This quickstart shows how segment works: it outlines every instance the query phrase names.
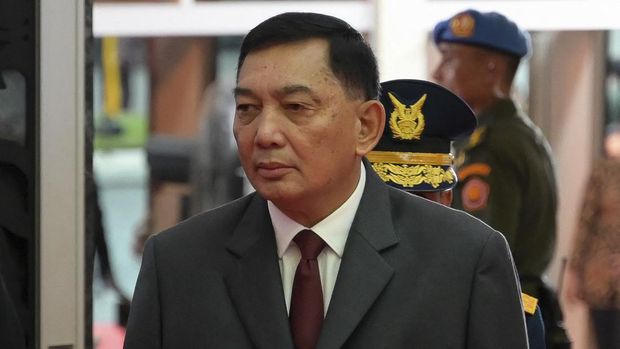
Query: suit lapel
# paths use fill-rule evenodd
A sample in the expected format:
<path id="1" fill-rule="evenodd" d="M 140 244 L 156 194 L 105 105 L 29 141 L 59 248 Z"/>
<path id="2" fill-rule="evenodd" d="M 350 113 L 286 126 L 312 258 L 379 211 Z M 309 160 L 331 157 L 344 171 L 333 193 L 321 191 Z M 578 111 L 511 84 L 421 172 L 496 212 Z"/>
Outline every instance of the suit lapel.
<path id="1" fill-rule="evenodd" d="M 341 347 L 355 329 L 389 282 L 394 272 L 391 266 L 383 259 L 380 252 L 398 242 L 392 222 L 387 188 L 375 174 L 372 170 L 366 170 L 367 180 L 362 199 L 348 237 L 335 287 L 319 341 L 317 349 Z"/>
<path id="2" fill-rule="evenodd" d="M 259 348 L 293 348 L 288 322 L 288 318 L 284 298 L 276 246 L 275 236 L 268 212 L 265 200 L 255 195 L 239 225 L 235 230 L 227 249 L 238 257 L 237 268 L 231 271 L 226 278 L 232 300 L 254 344 Z"/>

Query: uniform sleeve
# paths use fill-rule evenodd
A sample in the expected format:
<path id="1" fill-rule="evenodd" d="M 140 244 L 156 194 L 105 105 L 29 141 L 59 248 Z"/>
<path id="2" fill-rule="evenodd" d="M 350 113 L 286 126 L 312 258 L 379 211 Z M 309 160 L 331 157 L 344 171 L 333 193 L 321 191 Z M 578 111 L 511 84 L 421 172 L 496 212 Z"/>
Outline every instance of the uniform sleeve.
<path id="1" fill-rule="evenodd" d="M 546 347 L 545 333 L 544 324 L 540 308 L 541 307 L 537 306 L 534 314 L 526 314 L 526 324 L 528 336 L 529 349 L 545 349 Z"/>
<path id="2" fill-rule="evenodd" d="M 517 232 L 520 208 L 523 203 L 522 185 L 518 179 L 518 171 L 507 161 L 501 162 L 491 152 L 486 154 L 473 152 L 459 170 L 459 182 L 455 195 L 454 206 L 471 214 L 480 219 L 502 233 L 506 238 L 510 246 L 514 248 Z"/>
<path id="3" fill-rule="evenodd" d="M 161 328 L 160 305 L 155 247 L 156 236 L 152 236 L 146 243 L 143 256 L 142 263 L 132 301 L 130 311 L 124 345 L 124 349 L 156 349 L 161 348 Z"/>
<path id="4" fill-rule="evenodd" d="M 496 232 L 490 235 L 481 253 L 477 266 L 476 273 L 472 286 L 468 324 L 467 348 L 475 349 L 523 349 L 528 347 L 523 308 L 521 304 L 520 290 L 517 280 L 512 258 L 505 240 L 500 233 Z"/>

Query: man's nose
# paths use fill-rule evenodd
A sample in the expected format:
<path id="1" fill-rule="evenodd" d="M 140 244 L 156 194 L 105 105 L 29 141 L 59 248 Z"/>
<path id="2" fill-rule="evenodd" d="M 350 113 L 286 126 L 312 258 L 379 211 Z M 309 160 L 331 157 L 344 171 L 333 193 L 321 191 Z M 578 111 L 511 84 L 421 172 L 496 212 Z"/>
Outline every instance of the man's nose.
<path id="1" fill-rule="evenodd" d="M 271 108 L 265 108 L 262 112 L 257 121 L 258 121 L 257 130 L 255 140 L 255 144 L 260 147 L 266 148 L 275 147 L 279 147 L 284 144 L 286 139 L 284 133 L 283 133 L 285 125 L 284 126 L 285 119 L 280 115 L 278 111 Z"/>

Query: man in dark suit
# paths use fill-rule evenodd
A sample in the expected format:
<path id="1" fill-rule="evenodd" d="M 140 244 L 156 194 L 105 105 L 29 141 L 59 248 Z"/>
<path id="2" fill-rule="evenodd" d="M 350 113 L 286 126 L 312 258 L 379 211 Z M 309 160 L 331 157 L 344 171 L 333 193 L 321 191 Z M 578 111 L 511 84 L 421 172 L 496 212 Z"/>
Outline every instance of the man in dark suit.
<path id="1" fill-rule="evenodd" d="M 505 238 L 497 232 L 468 215 L 388 187 L 373 173 L 364 157 L 377 143 L 384 130 L 385 111 L 378 99 L 378 74 L 374 55 L 359 33 L 338 18 L 310 13 L 287 13 L 270 18 L 253 29 L 244 39 L 238 64 L 235 119 L 233 129 L 243 169 L 257 192 L 192 218 L 147 241 L 127 329 L 125 348 L 452 348 L 527 348 L 524 320 L 514 268 Z M 391 125 L 403 137 L 415 136 L 420 119 L 412 120 L 407 116 Z"/>

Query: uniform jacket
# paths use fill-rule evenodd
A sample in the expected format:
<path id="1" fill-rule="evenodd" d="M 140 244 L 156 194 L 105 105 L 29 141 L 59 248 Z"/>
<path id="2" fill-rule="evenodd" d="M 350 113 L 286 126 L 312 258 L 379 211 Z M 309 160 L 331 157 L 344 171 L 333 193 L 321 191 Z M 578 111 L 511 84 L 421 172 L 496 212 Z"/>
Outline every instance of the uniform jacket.
<path id="1" fill-rule="evenodd" d="M 604 159 L 597 163 L 594 167 L 587 186 L 576 237 L 573 255 L 571 261 L 582 286 L 584 300 L 592 307 L 601 309 L 620 308 L 620 159 Z"/>
<path id="2" fill-rule="evenodd" d="M 388 187 L 372 171 L 367 169 L 367 183 L 345 247 L 338 276 L 317 348 L 391 348 L 434 348 L 519 349 L 528 348 L 518 283 L 506 241 L 500 234 L 469 215 Z M 293 349 L 278 262 L 275 237 L 265 200 L 256 192 L 232 203 L 194 217 L 147 241 L 130 314 L 125 343 L 125 349 L 192 348 L 236 348 Z"/>
<path id="3" fill-rule="evenodd" d="M 518 272 L 524 278 L 539 279 L 547 267 L 552 257 L 555 241 L 557 198 L 556 183 L 549 145 L 540 130 L 515 105 L 511 100 L 501 100 L 478 116 L 478 126 L 470 138 L 455 143 L 459 182 L 455 191 L 454 207 L 469 212 L 504 234 L 510 246 Z M 523 284 L 524 292 L 537 296 L 537 289 L 529 289 Z"/>

